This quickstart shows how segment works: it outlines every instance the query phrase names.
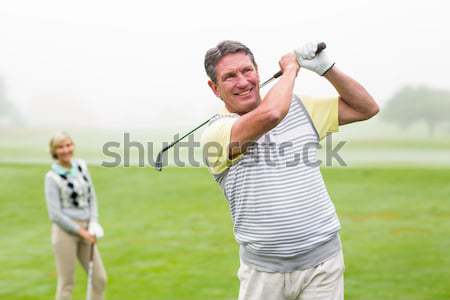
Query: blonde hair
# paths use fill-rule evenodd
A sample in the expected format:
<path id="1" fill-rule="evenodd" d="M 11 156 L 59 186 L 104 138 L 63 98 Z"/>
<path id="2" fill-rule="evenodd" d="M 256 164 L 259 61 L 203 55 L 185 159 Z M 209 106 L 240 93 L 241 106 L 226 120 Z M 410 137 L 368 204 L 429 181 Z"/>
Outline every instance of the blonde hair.
<path id="1" fill-rule="evenodd" d="M 49 143 L 49 151 L 53 159 L 57 159 L 56 149 L 61 142 L 67 139 L 68 139 L 73 143 L 74 143 L 70 135 L 67 133 L 63 131 L 62 131 L 53 135 Z"/>

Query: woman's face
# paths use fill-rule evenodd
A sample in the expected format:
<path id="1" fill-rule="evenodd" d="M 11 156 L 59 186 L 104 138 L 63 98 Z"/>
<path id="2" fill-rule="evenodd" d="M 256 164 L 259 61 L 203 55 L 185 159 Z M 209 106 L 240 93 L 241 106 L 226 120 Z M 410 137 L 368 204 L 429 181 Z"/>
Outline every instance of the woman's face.
<path id="1" fill-rule="evenodd" d="M 71 139 L 63 139 L 56 147 L 56 152 L 57 160 L 61 163 L 66 164 L 70 164 L 73 156 L 74 149 L 74 145 Z"/>

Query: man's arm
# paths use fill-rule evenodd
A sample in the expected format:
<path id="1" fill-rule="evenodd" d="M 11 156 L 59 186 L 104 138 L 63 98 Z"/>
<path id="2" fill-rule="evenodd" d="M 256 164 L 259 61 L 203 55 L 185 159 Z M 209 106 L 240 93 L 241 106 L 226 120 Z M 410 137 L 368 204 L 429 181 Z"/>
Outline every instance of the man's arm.
<path id="1" fill-rule="evenodd" d="M 378 105 L 362 85 L 352 78 L 333 66 L 333 67 L 324 74 L 324 76 L 335 88 L 339 94 L 338 113 L 339 125 L 342 125 L 350 123 L 369 119 L 378 113 L 379 109 Z"/>
<path id="2" fill-rule="evenodd" d="M 368 119 L 375 115 L 379 110 L 378 105 L 364 88 L 357 82 L 353 79 L 336 68 L 333 60 L 328 57 L 325 50 L 318 54 L 316 52 L 319 42 L 310 42 L 295 50 L 300 66 L 312 71 L 327 78 L 337 90 L 339 94 L 338 113 L 339 125 L 343 125 L 349 123 Z"/>
<path id="3" fill-rule="evenodd" d="M 271 89 L 257 108 L 243 115 L 234 123 L 231 131 L 230 148 L 230 158 L 233 158 L 245 151 L 248 144 L 256 140 L 261 136 L 276 126 L 287 115 L 292 100 L 294 84 L 299 68 L 296 57 L 292 52 L 284 56 L 280 61 L 280 67 L 283 73 L 279 80 Z"/>

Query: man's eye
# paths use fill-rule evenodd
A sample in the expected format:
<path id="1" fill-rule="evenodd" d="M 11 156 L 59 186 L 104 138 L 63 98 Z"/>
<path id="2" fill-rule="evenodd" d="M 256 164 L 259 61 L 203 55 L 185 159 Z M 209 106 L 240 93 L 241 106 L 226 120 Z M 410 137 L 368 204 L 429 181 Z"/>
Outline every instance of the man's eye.
<path id="1" fill-rule="evenodd" d="M 244 71 L 244 73 L 247 73 L 252 71 L 254 69 L 250 68 L 245 68 Z"/>
<path id="2" fill-rule="evenodd" d="M 235 75 L 232 74 L 224 76 L 224 80 L 223 78 L 224 81 L 229 80 L 235 77 Z"/>

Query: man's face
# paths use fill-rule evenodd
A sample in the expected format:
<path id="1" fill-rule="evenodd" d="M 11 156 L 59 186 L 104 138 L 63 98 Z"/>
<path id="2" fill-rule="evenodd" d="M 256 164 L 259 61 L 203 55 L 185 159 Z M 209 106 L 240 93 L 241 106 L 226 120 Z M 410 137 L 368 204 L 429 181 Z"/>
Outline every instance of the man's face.
<path id="1" fill-rule="evenodd" d="M 253 64 L 250 57 L 242 52 L 232 54 L 228 54 L 221 59 L 216 66 L 216 83 L 209 81 L 208 83 L 211 88 L 217 97 L 221 98 L 225 103 L 226 108 L 231 112 L 240 114 L 244 114 L 256 108 L 260 104 L 259 83 L 259 76 L 256 68 Z"/>

